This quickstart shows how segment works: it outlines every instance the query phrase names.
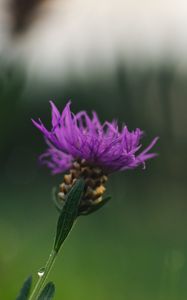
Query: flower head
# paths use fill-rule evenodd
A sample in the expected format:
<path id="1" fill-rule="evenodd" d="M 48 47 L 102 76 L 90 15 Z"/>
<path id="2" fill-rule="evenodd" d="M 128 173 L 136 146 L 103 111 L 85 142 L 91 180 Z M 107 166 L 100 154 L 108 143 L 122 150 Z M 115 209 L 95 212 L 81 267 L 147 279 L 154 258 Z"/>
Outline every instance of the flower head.
<path id="1" fill-rule="evenodd" d="M 116 121 L 110 122 L 106 121 L 102 125 L 94 111 L 91 119 L 84 110 L 74 115 L 70 109 L 70 102 L 68 102 L 61 114 L 56 107 L 53 102 L 50 102 L 52 110 L 52 129 L 48 131 L 39 118 L 38 122 L 33 121 L 34 125 L 42 132 L 46 140 L 48 147 L 45 153 L 41 155 L 40 160 L 51 169 L 53 174 L 64 172 L 70 169 L 70 173 L 64 176 L 64 182 L 61 186 L 60 192 L 62 198 L 67 192 L 69 188 L 78 177 L 82 176 L 88 181 L 87 188 L 85 195 L 87 195 L 87 200 L 99 202 L 105 190 L 104 185 L 109 174 L 113 172 L 136 168 L 140 165 L 145 165 L 145 161 L 157 155 L 149 152 L 156 143 L 158 138 L 154 138 L 147 148 L 140 152 L 141 145 L 140 142 L 143 136 L 143 132 L 138 128 L 131 133 L 125 125 L 120 131 Z"/>

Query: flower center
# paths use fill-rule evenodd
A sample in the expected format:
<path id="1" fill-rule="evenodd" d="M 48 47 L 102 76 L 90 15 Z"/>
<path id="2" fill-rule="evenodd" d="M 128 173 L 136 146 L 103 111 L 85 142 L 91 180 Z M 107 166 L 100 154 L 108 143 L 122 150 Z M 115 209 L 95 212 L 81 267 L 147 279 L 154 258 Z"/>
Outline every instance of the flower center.
<path id="1" fill-rule="evenodd" d="M 89 164 L 86 160 L 82 159 L 82 160 L 75 160 L 68 174 L 64 175 L 64 180 L 62 184 L 60 184 L 58 196 L 61 201 L 64 201 L 66 195 L 69 191 L 78 178 L 84 178 L 85 182 L 85 188 L 83 197 L 81 201 L 79 209 L 79 213 L 82 214 L 86 213 L 90 208 L 91 207 L 95 206 L 102 201 L 102 197 L 106 189 L 105 186 L 104 186 L 108 179 L 107 175 L 106 175 L 100 167 L 92 166 L 94 165 Z"/>

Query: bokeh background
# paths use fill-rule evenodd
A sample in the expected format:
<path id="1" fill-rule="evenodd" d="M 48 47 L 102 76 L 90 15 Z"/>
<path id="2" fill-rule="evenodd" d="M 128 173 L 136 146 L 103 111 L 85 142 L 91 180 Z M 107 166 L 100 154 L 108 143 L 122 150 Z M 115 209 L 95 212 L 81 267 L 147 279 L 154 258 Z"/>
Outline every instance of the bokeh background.
<path id="1" fill-rule="evenodd" d="M 187 148 L 187 18 L 187 5 L 185 1 L 127 1 L 95 1 L 73 0 L 69 1 L 31 0 L 0 0 L 0 7 L 0 240 L 0 300 L 15 299 L 24 279 L 31 273 L 37 279 L 37 270 L 43 266 L 52 246 L 56 222 L 58 215 L 52 202 L 52 188 L 62 181 L 63 175 L 51 176 L 49 170 L 38 165 L 38 155 L 44 151 L 45 145 L 40 133 L 32 126 L 31 119 L 41 117 L 50 127 L 50 113 L 49 100 L 53 100 L 61 111 L 69 98 L 72 100 L 72 109 L 75 113 L 80 110 L 97 111 L 102 121 L 116 119 L 122 124 L 126 123 L 131 130 L 137 127 L 144 129 L 146 134 L 142 144 L 146 145 L 155 135 L 160 137 L 155 149 L 159 154 L 158 158 L 148 162 L 145 170 L 140 169 L 112 175 L 109 181 L 107 193 L 112 196 L 112 201 L 100 211 L 88 217 L 81 217 L 64 246 L 49 280 L 54 281 L 57 289 L 55 299 L 78 300 L 182 300 L 187 298 L 187 190 L 186 186 Z"/>

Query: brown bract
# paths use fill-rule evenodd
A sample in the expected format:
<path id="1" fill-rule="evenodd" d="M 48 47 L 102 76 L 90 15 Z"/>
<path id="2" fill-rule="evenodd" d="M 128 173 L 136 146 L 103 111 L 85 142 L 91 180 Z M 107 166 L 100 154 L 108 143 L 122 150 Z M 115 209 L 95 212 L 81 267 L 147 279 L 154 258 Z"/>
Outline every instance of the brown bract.
<path id="1" fill-rule="evenodd" d="M 101 202 L 103 198 L 102 198 L 105 191 L 106 190 L 105 185 L 108 179 L 107 175 L 105 174 L 101 168 L 93 166 L 88 163 L 83 159 L 81 160 L 76 160 L 73 164 L 73 165 L 68 174 L 64 175 L 64 181 L 60 184 L 58 196 L 61 201 L 65 201 L 66 194 L 68 193 L 78 178 L 84 178 L 85 182 L 85 188 L 84 195 L 80 204 L 79 211 L 81 213 L 88 210 L 91 206 L 94 206 Z"/>

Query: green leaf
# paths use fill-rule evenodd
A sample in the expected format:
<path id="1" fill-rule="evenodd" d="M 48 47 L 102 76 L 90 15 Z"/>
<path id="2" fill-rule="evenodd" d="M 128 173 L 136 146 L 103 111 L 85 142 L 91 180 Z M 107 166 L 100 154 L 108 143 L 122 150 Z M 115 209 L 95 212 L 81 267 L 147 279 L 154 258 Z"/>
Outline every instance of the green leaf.
<path id="1" fill-rule="evenodd" d="M 91 206 L 85 211 L 80 212 L 79 216 L 80 215 L 88 215 L 98 210 L 102 207 L 107 203 L 108 203 L 108 201 L 112 198 L 109 196 L 105 198 L 100 202 L 96 204 Z"/>
<path id="2" fill-rule="evenodd" d="M 32 283 L 32 278 L 31 276 L 27 278 L 24 283 L 22 287 L 19 295 L 16 299 L 17 300 L 27 300 L 30 293 L 30 291 Z"/>
<path id="3" fill-rule="evenodd" d="M 54 297 L 55 291 L 55 284 L 54 286 L 53 282 L 49 282 L 44 288 L 38 298 L 38 300 L 50 300 Z"/>
<path id="4" fill-rule="evenodd" d="M 56 236 L 54 245 L 54 249 L 57 253 L 58 252 L 62 244 L 68 235 L 72 227 L 74 222 L 78 215 L 78 210 L 81 199 L 83 193 L 84 187 L 85 184 L 83 179 L 81 179 L 76 181 L 76 182 L 70 191 L 67 195 L 65 199 L 65 203 L 61 213 L 58 220 L 57 227 Z"/>

